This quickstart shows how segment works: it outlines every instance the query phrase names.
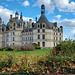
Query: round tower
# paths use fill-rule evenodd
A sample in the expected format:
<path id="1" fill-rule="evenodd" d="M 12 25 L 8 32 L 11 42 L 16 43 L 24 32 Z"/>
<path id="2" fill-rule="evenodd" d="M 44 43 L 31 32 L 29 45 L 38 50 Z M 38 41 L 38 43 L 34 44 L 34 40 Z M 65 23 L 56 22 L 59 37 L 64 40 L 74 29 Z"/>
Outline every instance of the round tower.
<path id="1" fill-rule="evenodd" d="M 41 6 L 41 15 L 44 14 L 45 16 L 45 5 L 43 3 Z"/>

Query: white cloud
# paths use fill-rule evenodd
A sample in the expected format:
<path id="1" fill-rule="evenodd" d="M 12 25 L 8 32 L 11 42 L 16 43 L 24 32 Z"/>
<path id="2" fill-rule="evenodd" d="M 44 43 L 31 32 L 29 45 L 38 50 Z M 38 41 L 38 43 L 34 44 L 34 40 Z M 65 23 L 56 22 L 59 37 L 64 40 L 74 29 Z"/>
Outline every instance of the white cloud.
<path id="1" fill-rule="evenodd" d="M 57 19 L 59 19 L 63 16 L 60 15 L 55 16 Z"/>
<path id="2" fill-rule="evenodd" d="M 59 11 L 66 12 L 75 12 L 75 2 L 73 1 L 70 2 L 70 0 L 53 0 L 53 2 L 54 2 L 56 7 L 57 7 Z"/>
<path id="3" fill-rule="evenodd" d="M 55 9 L 56 7 L 59 11 L 64 12 L 75 12 L 75 2 L 74 1 L 66 0 L 37 0 L 35 4 L 32 6 L 39 6 L 43 4 L 46 6 L 46 11 L 47 9 L 48 13 L 53 13 L 53 12 Z"/>
<path id="4" fill-rule="evenodd" d="M 32 19 L 33 21 L 33 18 L 27 17 L 23 17 L 24 22 L 25 21 L 29 21 L 29 19 Z"/>
<path id="5" fill-rule="evenodd" d="M 22 5 L 25 6 L 25 7 L 30 5 L 29 2 L 30 1 L 25 0 L 27 1 L 24 1 Z"/>
<path id="6" fill-rule="evenodd" d="M 53 22 L 57 22 L 60 27 L 61 25 L 65 27 L 75 27 L 75 19 L 69 19 L 57 20 L 54 19 Z"/>
<path id="7" fill-rule="evenodd" d="M 72 28 L 74 29 L 70 32 L 73 33 L 75 34 L 75 28 Z"/>
<path id="8" fill-rule="evenodd" d="M 32 6 L 39 6 L 40 8 L 40 5 L 44 4 L 45 5 L 48 12 L 49 13 L 53 13 L 55 7 L 53 2 L 50 0 L 39 0 Z"/>
<path id="9" fill-rule="evenodd" d="M 7 24 L 9 20 L 10 16 L 10 14 L 12 14 L 14 18 L 15 14 L 15 11 L 12 11 L 7 9 L 2 6 L 0 6 L 0 15 L 5 24 Z M 29 21 L 29 19 L 32 19 L 33 21 L 33 18 L 27 17 L 23 17 L 24 21 Z"/>
<path id="10" fill-rule="evenodd" d="M 9 10 L 5 8 L 2 6 L 0 6 L 0 15 L 5 23 L 7 23 L 10 17 L 10 14 L 13 14 L 14 16 L 14 11 Z"/>

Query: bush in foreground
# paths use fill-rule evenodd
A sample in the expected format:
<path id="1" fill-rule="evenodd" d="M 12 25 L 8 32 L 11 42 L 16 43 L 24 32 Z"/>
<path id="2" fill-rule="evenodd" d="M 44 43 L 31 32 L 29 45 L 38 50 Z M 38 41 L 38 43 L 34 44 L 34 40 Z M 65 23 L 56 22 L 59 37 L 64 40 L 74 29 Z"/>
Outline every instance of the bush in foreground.
<path id="1" fill-rule="evenodd" d="M 57 55 L 62 55 L 71 56 L 72 53 L 72 56 L 75 52 L 75 42 L 69 39 L 70 40 L 65 39 L 67 40 L 60 42 L 60 44 L 59 44 L 54 48 L 53 49 L 54 54 Z"/>
<path id="2" fill-rule="evenodd" d="M 42 48 L 35 43 L 31 44 L 36 48 L 34 49 L 40 49 Z"/>

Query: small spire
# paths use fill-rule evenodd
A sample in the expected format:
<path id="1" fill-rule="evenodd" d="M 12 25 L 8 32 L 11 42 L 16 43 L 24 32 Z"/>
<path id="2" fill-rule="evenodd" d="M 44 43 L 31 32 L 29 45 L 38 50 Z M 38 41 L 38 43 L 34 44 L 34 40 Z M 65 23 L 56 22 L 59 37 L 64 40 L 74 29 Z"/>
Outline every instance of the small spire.
<path id="1" fill-rule="evenodd" d="M 17 9 L 15 14 L 18 15 L 20 14 L 18 12 Z"/>
<path id="2" fill-rule="evenodd" d="M 1 16 L 0 15 L 0 20 L 2 20 Z"/>
<path id="3" fill-rule="evenodd" d="M 22 11 L 21 14 L 22 16 Z"/>
<path id="4" fill-rule="evenodd" d="M 22 19 L 22 13 L 21 11 L 20 19 Z"/>

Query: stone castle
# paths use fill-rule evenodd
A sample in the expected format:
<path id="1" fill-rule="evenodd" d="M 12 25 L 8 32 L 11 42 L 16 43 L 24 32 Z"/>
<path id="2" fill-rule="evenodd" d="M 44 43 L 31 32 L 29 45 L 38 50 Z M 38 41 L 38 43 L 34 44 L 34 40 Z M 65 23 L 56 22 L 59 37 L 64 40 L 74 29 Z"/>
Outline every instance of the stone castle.
<path id="1" fill-rule="evenodd" d="M 23 20 L 23 16 L 21 12 L 20 19 L 17 17 L 19 17 L 19 13 L 16 11 L 14 19 L 11 14 L 10 17 L 8 24 L 7 22 L 7 25 L 4 25 L 4 23 L 2 23 L 2 19 L 0 16 L 0 47 L 12 46 L 17 45 L 30 44 L 35 43 L 42 48 L 51 48 L 55 46 L 61 41 L 63 41 L 63 28 L 61 25 L 58 29 L 57 24 L 57 22 L 53 23 L 49 22 L 46 17 L 45 14 L 45 5 L 41 5 L 41 15 L 38 21 L 37 22 L 37 17 L 36 19 L 36 23 L 32 22 L 31 18 L 30 20 L 29 18 L 29 22 L 25 23 Z"/>

